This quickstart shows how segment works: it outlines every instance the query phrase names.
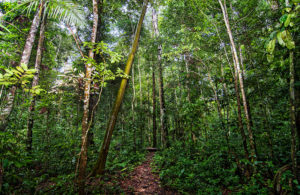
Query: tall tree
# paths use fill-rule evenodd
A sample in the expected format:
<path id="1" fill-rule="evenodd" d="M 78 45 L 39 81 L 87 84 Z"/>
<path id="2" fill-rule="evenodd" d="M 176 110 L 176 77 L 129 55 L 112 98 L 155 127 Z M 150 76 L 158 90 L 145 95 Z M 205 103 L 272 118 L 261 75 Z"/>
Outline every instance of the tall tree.
<path id="1" fill-rule="evenodd" d="M 168 147 L 169 146 L 168 137 L 168 131 L 166 114 L 166 110 L 164 92 L 164 84 L 163 77 L 162 58 L 162 46 L 160 42 L 158 45 L 158 51 L 157 55 L 158 63 L 159 76 L 158 78 L 159 86 L 159 90 L 160 110 L 160 118 L 161 124 L 162 140 L 164 145 Z M 152 22 L 155 35 L 156 40 L 157 39 L 159 38 L 158 19 L 157 12 L 155 8 L 153 8 L 152 13 Z"/>
<path id="2" fill-rule="evenodd" d="M 116 122 L 119 111 L 123 100 L 128 80 L 127 78 L 123 78 L 117 95 L 116 99 L 107 127 L 102 146 L 100 150 L 99 156 L 95 165 L 90 175 L 91 176 L 97 175 L 98 174 L 102 174 L 104 171 L 107 157 L 111 140 L 113 132 Z M 141 31 L 144 18 L 146 13 L 148 2 L 148 0 L 145 0 L 137 27 L 131 51 L 128 58 L 125 69 L 125 74 L 129 75 L 130 73 L 131 69 L 138 46 Z"/>
<path id="3" fill-rule="evenodd" d="M 153 109 L 152 118 L 152 144 L 155 149 L 157 146 L 157 135 L 156 118 L 156 89 L 155 72 L 155 66 L 153 62 L 152 67 L 152 111 Z"/>
<path id="4" fill-rule="evenodd" d="M 36 59 L 35 63 L 35 67 L 36 73 L 33 79 L 32 85 L 32 89 L 35 89 L 39 84 L 40 68 L 42 60 L 43 52 L 43 47 L 45 36 L 45 19 L 44 19 L 41 25 L 40 30 L 40 35 L 38 43 Z M 33 113 L 35 109 L 36 100 L 36 96 L 34 95 L 32 98 L 32 100 L 29 109 L 29 115 L 27 127 L 27 150 L 30 151 L 31 151 L 32 147 L 32 131 L 34 124 Z"/>
<path id="5" fill-rule="evenodd" d="M 87 62 L 89 63 L 86 63 L 85 83 L 84 90 L 84 103 L 83 108 L 82 127 L 81 148 L 79 160 L 78 184 L 79 186 L 79 194 L 85 194 L 84 185 L 85 187 L 85 175 L 87 164 L 87 137 L 89 129 L 89 108 L 90 98 L 92 75 L 92 66 L 91 62 Z M 92 0 L 93 4 L 93 25 L 91 37 L 91 43 L 94 44 L 96 43 L 96 39 L 98 24 L 99 17 L 98 12 L 98 0 Z M 89 51 L 89 58 L 90 60 L 94 59 L 94 52 L 93 45 L 92 47 Z"/>
<path id="6" fill-rule="evenodd" d="M 224 22 L 226 27 L 228 36 L 229 36 L 232 53 L 235 64 L 235 69 L 238 74 L 240 88 L 242 95 L 244 110 L 246 118 L 248 134 L 249 134 L 249 140 L 251 151 L 251 155 L 252 162 L 253 164 L 256 160 L 257 156 L 256 151 L 256 146 L 254 138 L 254 136 L 251 125 L 250 117 L 248 107 L 247 100 L 244 87 L 244 83 L 242 75 L 242 71 L 240 67 L 240 64 L 234 39 L 232 34 L 229 20 L 225 2 L 224 4 L 219 0 L 218 0 L 222 11 L 223 15 Z"/>

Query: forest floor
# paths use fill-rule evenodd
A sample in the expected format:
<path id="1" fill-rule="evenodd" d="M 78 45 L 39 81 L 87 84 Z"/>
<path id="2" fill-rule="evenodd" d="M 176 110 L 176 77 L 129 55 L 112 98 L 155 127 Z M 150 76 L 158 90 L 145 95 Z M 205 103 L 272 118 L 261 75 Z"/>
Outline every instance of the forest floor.
<path id="1" fill-rule="evenodd" d="M 172 191 L 169 190 L 162 187 L 159 180 L 159 176 L 153 173 L 150 165 L 152 161 L 152 159 L 155 153 L 154 152 L 150 152 L 146 157 L 146 161 L 145 161 L 140 165 L 133 170 L 125 180 L 121 182 L 121 186 L 126 194 L 147 194 L 168 195 L 174 195 L 179 194 L 179 193 Z"/>

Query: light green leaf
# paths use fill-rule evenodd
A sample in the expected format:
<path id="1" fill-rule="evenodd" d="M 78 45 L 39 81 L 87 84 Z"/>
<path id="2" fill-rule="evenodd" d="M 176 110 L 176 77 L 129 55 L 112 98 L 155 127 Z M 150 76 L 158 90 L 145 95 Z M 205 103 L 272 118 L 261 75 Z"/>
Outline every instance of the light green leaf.
<path id="1" fill-rule="evenodd" d="M 28 67 L 27 64 L 23 63 L 22 62 L 21 67 L 24 68 L 22 69 L 26 71 L 27 69 L 28 71 Z"/>
<path id="2" fill-rule="evenodd" d="M 284 47 L 286 45 L 282 38 L 282 33 L 280 32 L 278 33 L 277 34 L 277 39 L 280 45 Z"/>
<path id="3" fill-rule="evenodd" d="M 267 52 L 270 52 L 268 53 L 273 54 L 275 47 L 276 39 L 274 39 L 270 41 L 267 46 Z"/>
<path id="4" fill-rule="evenodd" d="M 24 73 L 24 71 L 21 67 L 17 66 L 16 68 L 19 72 Z"/>
<path id="5" fill-rule="evenodd" d="M 289 26 L 291 19 L 291 14 L 288 14 L 287 18 L 284 23 L 284 26 L 287 27 Z"/>
<path id="6" fill-rule="evenodd" d="M 295 49 L 295 42 L 291 40 L 288 40 L 286 43 L 287 48 L 291 50 L 291 49 Z"/>

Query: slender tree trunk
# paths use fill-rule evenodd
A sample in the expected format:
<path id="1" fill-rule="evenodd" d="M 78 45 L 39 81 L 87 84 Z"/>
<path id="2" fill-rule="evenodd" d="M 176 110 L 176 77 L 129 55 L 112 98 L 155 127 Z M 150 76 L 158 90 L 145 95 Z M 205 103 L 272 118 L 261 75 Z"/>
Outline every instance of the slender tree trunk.
<path id="1" fill-rule="evenodd" d="M 293 55 L 294 57 L 293 51 L 290 51 L 290 57 L 289 55 L 290 65 L 290 108 L 291 128 L 291 153 L 292 167 L 292 171 L 296 180 L 297 176 L 298 178 L 297 173 L 297 155 L 296 157 L 297 151 L 297 142 L 296 121 L 295 94 L 295 78 L 294 59 Z"/>
<path id="2" fill-rule="evenodd" d="M 143 110 L 143 105 L 142 100 L 143 102 L 142 86 L 141 72 L 140 67 L 140 58 L 138 58 L 138 65 L 137 63 L 138 67 L 139 81 L 139 87 L 140 103 L 140 109 Z M 145 126 L 141 125 L 139 125 L 140 130 L 141 146 L 142 148 L 144 144 L 144 127 Z M 145 117 L 144 119 L 144 115 L 140 115 L 140 124 L 141 124 L 141 121 L 144 121 Z"/>
<path id="3" fill-rule="evenodd" d="M 163 145 L 167 147 L 169 147 L 168 135 L 168 131 L 166 113 L 165 103 L 164 90 L 163 72 L 162 63 L 162 46 L 163 45 L 159 44 L 158 49 L 158 63 L 159 75 L 158 79 L 159 83 L 159 89 L 160 109 L 160 114 L 161 128 Z M 157 38 L 159 38 L 158 22 L 158 18 L 156 10 L 153 8 L 152 16 L 152 20 L 155 36 Z"/>
<path id="4" fill-rule="evenodd" d="M 120 107 L 124 97 L 125 91 L 127 85 L 128 79 L 124 78 L 123 78 L 121 82 L 121 83 L 115 103 L 110 117 L 104 138 L 104 140 L 102 146 L 100 150 L 99 156 L 95 166 L 92 171 L 90 175 L 91 176 L 97 175 L 98 174 L 102 174 L 104 171 L 107 157 L 111 140 L 113 132 L 116 122 Z M 137 51 L 139 40 L 141 30 L 143 22 L 146 12 L 148 1 L 149 0 L 145 0 L 145 1 L 139 22 L 137 28 L 134 41 L 133 44 L 132 49 L 125 67 L 125 74 L 129 75 L 136 51 Z"/>
<path id="5" fill-rule="evenodd" d="M 89 117 L 88 121 L 91 122 L 88 133 L 87 142 L 88 147 L 91 146 L 93 146 L 95 144 L 94 141 L 94 134 L 93 130 L 95 123 L 95 114 L 91 112 L 95 107 L 95 111 L 96 111 L 97 103 L 97 94 L 90 94 L 89 112 Z"/>
<path id="6" fill-rule="evenodd" d="M 42 12 L 41 14 L 38 8 L 35 15 L 31 25 L 30 31 L 26 40 L 22 56 L 21 57 L 20 65 L 23 64 L 28 65 L 32 50 L 38 29 L 40 23 Z M 9 91 L 6 98 L 7 102 L 5 107 L 1 110 L 0 111 L 0 131 L 4 131 L 6 127 L 8 122 L 8 118 L 10 115 L 13 109 L 14 101 L 16 93 L 17 88 L 16 86 L 12 86 Z"/>
<path id="7" fill-rule="evenodd" d="M 256 160 L 257 155 L 256 154 L 256 149 L 254 137 L 252 129 L 251 124 L 250 118 L 248 110 L 247 100 L 244 88 L 244 84 L 242 76 L 242 72 L 241 70 L 239 61 L 236 48 L 232 34 L 228 17 L 225 7 L 227 5 L 223 5 L 221 1 L 222 0 L 218 0 L 222 10 L 225 24 L 227 29 L 227 31 L 230 41 L 232 52 L 233 57 L 235 62 L 236 67 L 235 67 L 238 74 L 240 86 L 241 91 L 242 95 L 243 102 L 245 115 L 246 116 L 247 128 L 249 136 L 249 140 L 251 151 L 251 158 L 253 164 Z"/>
<path id="8" fill-rule="evenodd" d="M 40 30 L 40 35 L 38 44 L 37 51 L 35 66 L 35 70 L 37 71 L 33 79 L 32 85 L 32 89 L 34 89 L 39 84 L 40 68 L 42 60 L 43 51 L 43 47 L 45 36 L 45 19 L 44 19 L 41 25 Z M 34 125 L 34 121 L 33 117 L 34 113 L 36 100 L 36 96 L 32 96 L 32 99 L 31 104 L 29 108 L 29 116 L 27 124 L 27 151 L 31 151 L 32 149 L 32 130 Z"/>
<path id="9" fill-rule="evenodd" d="M 79 194 L 83 195 L 85 192 L 84 187 L 85 189 L 85 175 L 87 163 L 87 138 L 89 122 L 88 120 L 89 118 L 89 108 L 90 96 L 91 82 L 92 68 L 92 64 L 88 63 L 87 62 L 86 67 L 85 83 L 84 92 L 84 104 L 83 108 L 82 127 L 81 149 L 80 153 L 79 162 L 78 184 L 79 186 Z M 98 25 L 99 16 L 98 13 L 98 2 L 97 0 L 93 0 L 93 27 L 91 37 L 91 42 L 94 43 L 96 42 L 96 37 Z M 94 53 L 93 49 L 90 49 L 89 54 L 89 58 L 92 59 L 94 58 Z"/>
<path id="10" fill-rule="evenodd" d="M 157 130 L 156 123 L 156 92 L 155 75 L 155 67 L 153 63 L 152 70 L 152 103 L 153 109 L 152 109 L 153 111 L 152 116 L 153 128 L 152 126 L 153 130 L 153 147 L 156 148 L 157 146 L 157 141 L 156 128 Z"/>
<path id="11" fill-rule="evenodd" d="M 249 160 L 249 153 L 247 145 L 247 140 L 243 125 L 242 118 L 242 111 L 241 104 L 240 99 L 241 101 L 239 90 L 238 77 L 238 73 L 236 69 L 236 63 L 234 59 L 233 59 L 235 74 L 234 73 L 234 78 L 235 92 L 237 100 L 238 118 L 238 125 L 242 138 L 243 142 L 243 146 L 245 154 L 246 159 Z"/>
<path id="12" fill-rule="evenodd" d="M 187 95 L 187 99 L 189 103 L 191 103 L 190 94 L 190 86 L 189 82 L 190 76 L 189 65 L 189 61 L 187 55 L 184 55 L 185 61 L 185 66 L 187 75 L 186 79 L 187 77 L 187 80 L 186 85 L 188 94 Z"/>
<path id="13" fill-rule="evenodd" d="M 147 73 L 147 107 L 148 115 L 147 113 L 148 118 L 147 116 L 148 120 L 148 138 L 149 144 L 150 146 L 152 142 L 151 139 L 151 118 L 150 103 L 150 83 L 149 85 L 150 75 L 149 78 Z"/>
<path id="14" fill-rule="evenodd" d="M 135 109 L 134 111 L 135 103 L 135 98 L 136 94 L 135 89 L 135 82 L 134 78 L 135 80 L 134 76 L 135 72 L 134 74 L 134 63 L 132 66 L 132 87 L 133 93 L 131 105 L 132 111 L 132 125 L 134 136 L 133 134 L 134 148 L 136 150 L 137 143 L 136 142 L 136 131 L 135 116 Z"/>

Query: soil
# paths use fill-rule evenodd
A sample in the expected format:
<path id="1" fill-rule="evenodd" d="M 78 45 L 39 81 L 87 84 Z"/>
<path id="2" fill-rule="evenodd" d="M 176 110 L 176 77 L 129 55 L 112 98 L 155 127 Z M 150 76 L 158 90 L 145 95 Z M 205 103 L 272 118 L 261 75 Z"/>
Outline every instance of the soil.
<path id="1" fill-rule="evenodd" d="M 160 177 L 152 172 L 150 164 L 155 153 L 153 152 L 149 152 L 146 158 L 146 161 L 141 164 L 140 166 L 136 167 L 132 173 L 130 173 L 129 177 L 123 181 L 121 182 L 121 186 L 126 194 L 138 194 L 169 195 L 174 195 L 179 194 L 179 193 L 165 189 L 161 186 L 159 178 Z"/>

